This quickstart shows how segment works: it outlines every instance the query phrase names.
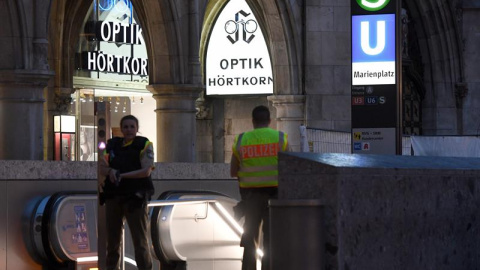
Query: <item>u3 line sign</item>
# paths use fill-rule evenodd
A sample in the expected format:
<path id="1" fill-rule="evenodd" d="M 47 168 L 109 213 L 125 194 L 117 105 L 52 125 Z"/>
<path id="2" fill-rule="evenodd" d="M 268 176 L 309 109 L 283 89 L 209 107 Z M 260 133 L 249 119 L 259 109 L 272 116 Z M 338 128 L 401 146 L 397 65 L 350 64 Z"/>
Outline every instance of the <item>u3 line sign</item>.
<path id="1" fill-rule="evenodd" d="M 399 51 L 398 32 L 398 16 L 400 8 L 399 0 L 351 0 L 351 27 L 352 31 L 351 40 L 352 55 L 351 100 L 352 124 L 352 153 L 373 154 L 399 154 L 401 150 L 399 130 L 400 130 L 399 113 L 399 82 L 401 75 Z"/>

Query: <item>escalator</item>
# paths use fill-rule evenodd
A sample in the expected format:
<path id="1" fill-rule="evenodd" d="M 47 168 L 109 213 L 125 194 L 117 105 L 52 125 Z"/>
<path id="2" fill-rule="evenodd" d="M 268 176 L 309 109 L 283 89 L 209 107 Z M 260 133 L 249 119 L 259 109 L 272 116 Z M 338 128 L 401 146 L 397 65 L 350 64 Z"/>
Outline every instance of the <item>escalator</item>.
<path id="1" fill-rule="evenodd" d="M 242 233 L 242 228 L 233 218 L 233 207 L 238 201 L 221 194 L 210 192 L 170 191 L 161 195 L 158 201 L 149 203 L 153 210 L 151 217 L 151 231 L 153 242 L 155 256 L 164 265 L 174 266 L 188 262 L 188 269 L 241 269 L 241 261 L 244 249 L 240 247 L 240 237 Z"/>
<path id="2" fill-rule="evenodd" d="M 239 245 L 242 231 L 241 226 L 233 218 L 233 207 L 237 201 L 223 194 L 205 191 L 169 191 L 162 194 L 158 199 L 149 203 L 150 212 L 152 255 L 158 260 L 155 264 L 156 269 L 186 269 L 190 270 L 241 269 L 241 261 L 243 250 Z M 46 269 L 67 269 L 88 270 L 98 268 L 98 211 L 97 196 L 95 192 L 61 192 L 42 198 L 35 203 L 30 218 L 29 229 L 25 236 L 28 250 L 32 257 Z M 129 232 L 125 232 L 124 255 L 125 269 L 135 269 L 134 252 Z"/>

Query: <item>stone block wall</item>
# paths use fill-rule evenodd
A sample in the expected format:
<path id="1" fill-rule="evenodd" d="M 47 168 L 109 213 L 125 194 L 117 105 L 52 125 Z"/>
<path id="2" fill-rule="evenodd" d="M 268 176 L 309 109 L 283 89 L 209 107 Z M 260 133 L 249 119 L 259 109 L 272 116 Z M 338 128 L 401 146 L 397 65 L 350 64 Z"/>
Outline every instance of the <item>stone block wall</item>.
<path id="1" fill-rule="evenodd" d="M 307 126 L 332 130 L 346 131 L 350 129 L 350 74 L 351 70 L 350 55 L 350 1 L 318 1 L 306 1 L 306 27 L 305 31 L 306 39 L 305 85 Z"/>
<path id="2" fill-rule="evenodd" d="M 480 65 L 480 54 L 478 49 L 480 46 L 480 25 L 478 22 L 478 15 L 480 12 L 480 4 L 476 1 L 464 1 L 463 20 L 463 33 L 465 46 L 464 49 L 464 55 L 468 55 L 465 59 L 465 80 L 467 84 L 466 87 L 466 97 L 463 102 L 463 113 L 464 117 L 463 122 L 464 134 L 475 135 L 480 135 L 480 114 L 471 112 L 476 112 L 480 111 L 480 73 L 478 69 Z M 462 88 L 458 88 L 457 89 L 462 90 Z"/>
<path id="3" fill-rule="evenodd" d="M 276 111 L 274 107 L 269 104 L 266 97 L 255 97 L 251 98 L 247 98 L 225 99 L 224 111 L 225 125 L 224 129 L 225 131 L 225 162 L 230 163 L 232 152 L 232 147 L 235 136 L 241 134 L 242 132 L 249 131 L 253 129 L 251 112 L 256 106 L 263 105 L 269 107 L 272 121 L 270 125 L 271 128 L 276 128 Z"/>

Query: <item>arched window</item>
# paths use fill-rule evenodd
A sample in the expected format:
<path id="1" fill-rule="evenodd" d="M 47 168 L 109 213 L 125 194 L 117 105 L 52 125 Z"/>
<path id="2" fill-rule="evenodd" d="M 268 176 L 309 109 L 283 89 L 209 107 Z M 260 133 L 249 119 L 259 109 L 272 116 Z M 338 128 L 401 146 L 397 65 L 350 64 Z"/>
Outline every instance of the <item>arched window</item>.
<path id="1" fill-rule="evenodd" d="M 75 92 L 72 96 L 73 101 L 69 113 L 77 117 L 76 134 L 76 142 L 72 144 L 75 150 L 71 160 L 88 161 L 97 161 L 95 114 L 95 102 L 109 102 L 110 116 L 111 136 L 121 136 L 119 122 L 124 115 L 131 114 L 135 115 L 140 121 L 140 134 L 149 138 L 155 145 L 156 141 L 156 124 L 155 113 L 156 103 L 151 93 L 145 88 L 149 81 L 148 72 L 148 57 L 142 29 L 138 22 L 138 18 L 130 0 L 93 0 L 82 26 L 76 47 L 75 68 L 73 80 Z"/>

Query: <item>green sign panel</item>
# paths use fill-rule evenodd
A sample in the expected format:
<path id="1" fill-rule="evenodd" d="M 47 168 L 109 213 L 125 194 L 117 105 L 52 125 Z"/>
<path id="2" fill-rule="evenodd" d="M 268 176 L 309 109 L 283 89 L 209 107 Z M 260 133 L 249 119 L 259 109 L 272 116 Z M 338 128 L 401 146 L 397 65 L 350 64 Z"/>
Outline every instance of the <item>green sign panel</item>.
<path id="1" fill-rule="evenodd" d="M 370 11 L 378 11 L 384 8 L 390 1 L 391 0 L 356 0 L 359 6 L 365 10 Z"/>

